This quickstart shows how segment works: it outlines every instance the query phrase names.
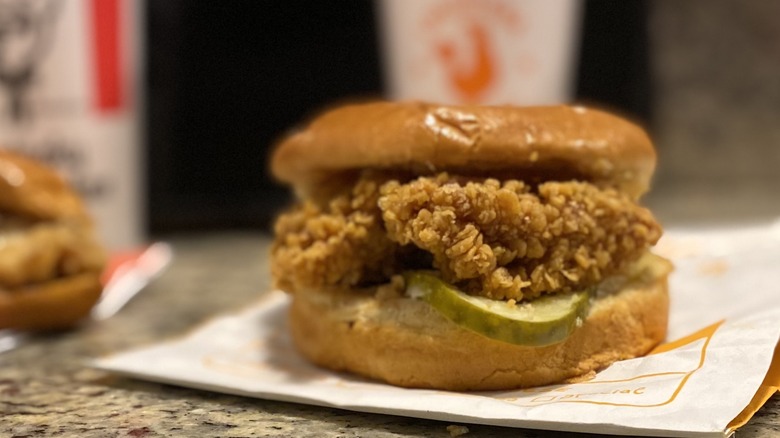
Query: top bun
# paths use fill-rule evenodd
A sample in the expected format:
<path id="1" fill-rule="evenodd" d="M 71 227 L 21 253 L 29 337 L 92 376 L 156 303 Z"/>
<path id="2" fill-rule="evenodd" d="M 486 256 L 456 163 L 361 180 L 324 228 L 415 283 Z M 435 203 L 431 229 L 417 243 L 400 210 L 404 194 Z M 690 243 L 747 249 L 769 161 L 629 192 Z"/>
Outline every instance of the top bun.
<path id="1" fill-rule="evenodd" d="M 0 150 L 0 213 L 16 215 L 32 219 L 48 220 L 69 219 L 76 218 L 82 220 L 87 220 L 86 210 L 78 194 L 74 192 L 66 182 L 51 168 L 41 163 L 14 153 Z"/>
<path id="2" fill-rule="evenodd" d="M 306 127 L 283 140 L 276 150 L 271 163 L 273 174 L 281 180 L 292 184 L 303 194 L 311 192 L 328 179 L 355 170 L 369 168 L 411 171 L 415 174 L 428 174 L 443 171 L 519 179 L 577 179 L 612 186 L 636 199 L 648 190 L 657 157 L 649 138 L 641 128 L 623 119 L 601 111 L 576 106 L 526 107 L 502 106 L 459 106 L 437 105 L 419 102 L 373 102 L 339 107 L 321 114 Z"/>

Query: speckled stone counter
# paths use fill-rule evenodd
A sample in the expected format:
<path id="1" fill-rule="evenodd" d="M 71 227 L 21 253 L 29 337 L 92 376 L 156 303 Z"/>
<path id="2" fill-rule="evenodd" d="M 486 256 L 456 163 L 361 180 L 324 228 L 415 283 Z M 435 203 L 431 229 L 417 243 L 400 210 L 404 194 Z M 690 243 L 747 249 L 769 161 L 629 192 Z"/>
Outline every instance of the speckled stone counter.
<path id="1" fill-rule="evenodd" d="M 173 238 L 176 258 L 170 269 L 115 317 L 101 323 L 88 324 L 75 331 L 38 337 L 25 346 L 0 356 L 0 437 L 47 437 L 51 436 L 112 437 L 192 436 L 209 437 L 295 436 L 300 437 L 449 437 L 448 423 L 382 415 L 355 413 L 340 410 L 230 396 L 122 378 L 89 368 L 85 364 L 89 359 L 179 334 L 218 313 L 237 309 L 253 301 L 268 288 L 266 255 L 268 239 L 256 234 L 221 234 Z M 737 436 L 742 437 L 780 437 L 780 397 L 775 396 Z M 557 433 L 468 425 L 468 437 L 554 437 Z"/>

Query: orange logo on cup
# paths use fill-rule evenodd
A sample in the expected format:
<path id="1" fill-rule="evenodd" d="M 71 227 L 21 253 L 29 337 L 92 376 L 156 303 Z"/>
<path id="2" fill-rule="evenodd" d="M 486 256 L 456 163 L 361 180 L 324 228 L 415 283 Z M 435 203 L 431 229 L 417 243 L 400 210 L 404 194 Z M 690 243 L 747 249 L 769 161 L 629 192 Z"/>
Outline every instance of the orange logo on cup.
<path id="1" fill-rule="evenodd" d="M 506 90 L 511 88 L 514 83 L 509 80 L 524 75 L 517 61 L 527 55 L 525 50 L 517 47 L 514 43 L 521 40 L 525 29 L 520 7 L 511 1 L 499 0 L 431 0 L 422 4 L 420 11 L 421 19 L 416 23 L 417 34 L 412 38 L 423 50 L 410 52 L 415 54 L 409 62 L 414 73 L 409 75 L 418 83 L 437 81 L 431 88 L 440 90 L 441 100 L 449 102 L 484 103 L 507 98 Z"/>
<path id="2" fill-rule="evenodd" d="M 468 30 L 468 35 L 471 45 L 473 54 L 469 58 L 470 65 L 465 65 L 457 62 L 458 58 L 456 51 L 458 48 L 450 41 L 439 43 L 436 48 L 437 55 L 441 62 L 450 85 L 459 95 L 463 101 L 472 103 L 480 101 L 483 95 L 495 81 L 496 73 L 495 55 L 486 31 L 482 25 L 473 22 Z"/>

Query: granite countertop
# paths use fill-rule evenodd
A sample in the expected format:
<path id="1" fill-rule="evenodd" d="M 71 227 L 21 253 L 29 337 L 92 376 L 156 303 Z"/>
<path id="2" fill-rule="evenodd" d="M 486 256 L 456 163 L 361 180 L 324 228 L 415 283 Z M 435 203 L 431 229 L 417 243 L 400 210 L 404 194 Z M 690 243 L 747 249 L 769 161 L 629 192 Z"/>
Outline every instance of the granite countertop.
<path id="1" fill-rule="evenodd" d="M 239 309 L 257 299 L 268 287 L 267 255 L 268 239 L 262 235 L 233 233 L 172 238 L 177 257 L 169 270 L 114 318 L 100 323 L 89 324 L 70 332 L 37 337 L 30 343 L 0 357 L 0 436 L 17 438 L 59 436 L 106 437 L 198 436 L 203 437 L 297 436 L 338 437 L 450 437 L 450 423 L 374 414 L 355 413 L 341 410 L 231 396 L 140 381 L 116 376 L 89 368 L 85 363 L 91 358 L 156 341 L 164 337 L 178 335 L 218 313 Z M 776 396 L 738 433 L 739 437 L 767 437 L 780 435 L 780 397 Z M 468 437 L 550 437 L 561 435 L 554 432 L 532 431 L 468 424 Z"/>

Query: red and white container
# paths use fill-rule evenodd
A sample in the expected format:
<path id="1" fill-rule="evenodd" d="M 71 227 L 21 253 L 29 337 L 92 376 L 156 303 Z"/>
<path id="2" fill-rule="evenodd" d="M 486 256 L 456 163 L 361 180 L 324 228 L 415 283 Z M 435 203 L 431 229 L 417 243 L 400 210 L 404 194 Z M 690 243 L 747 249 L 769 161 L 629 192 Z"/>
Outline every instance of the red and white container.
<path id="1" fill-rule="evenodd" d="M 140 42 L 140 2 L 133 0 L 3 0 L 0 4 L 0 146 L 18 150 L 52 164 L 62 172 L 84 196 L 96 220 L 101 237 L 112 248 L 130 247 L 142 241 L 144 216 L 142 202 L 139 100 Z"/>

